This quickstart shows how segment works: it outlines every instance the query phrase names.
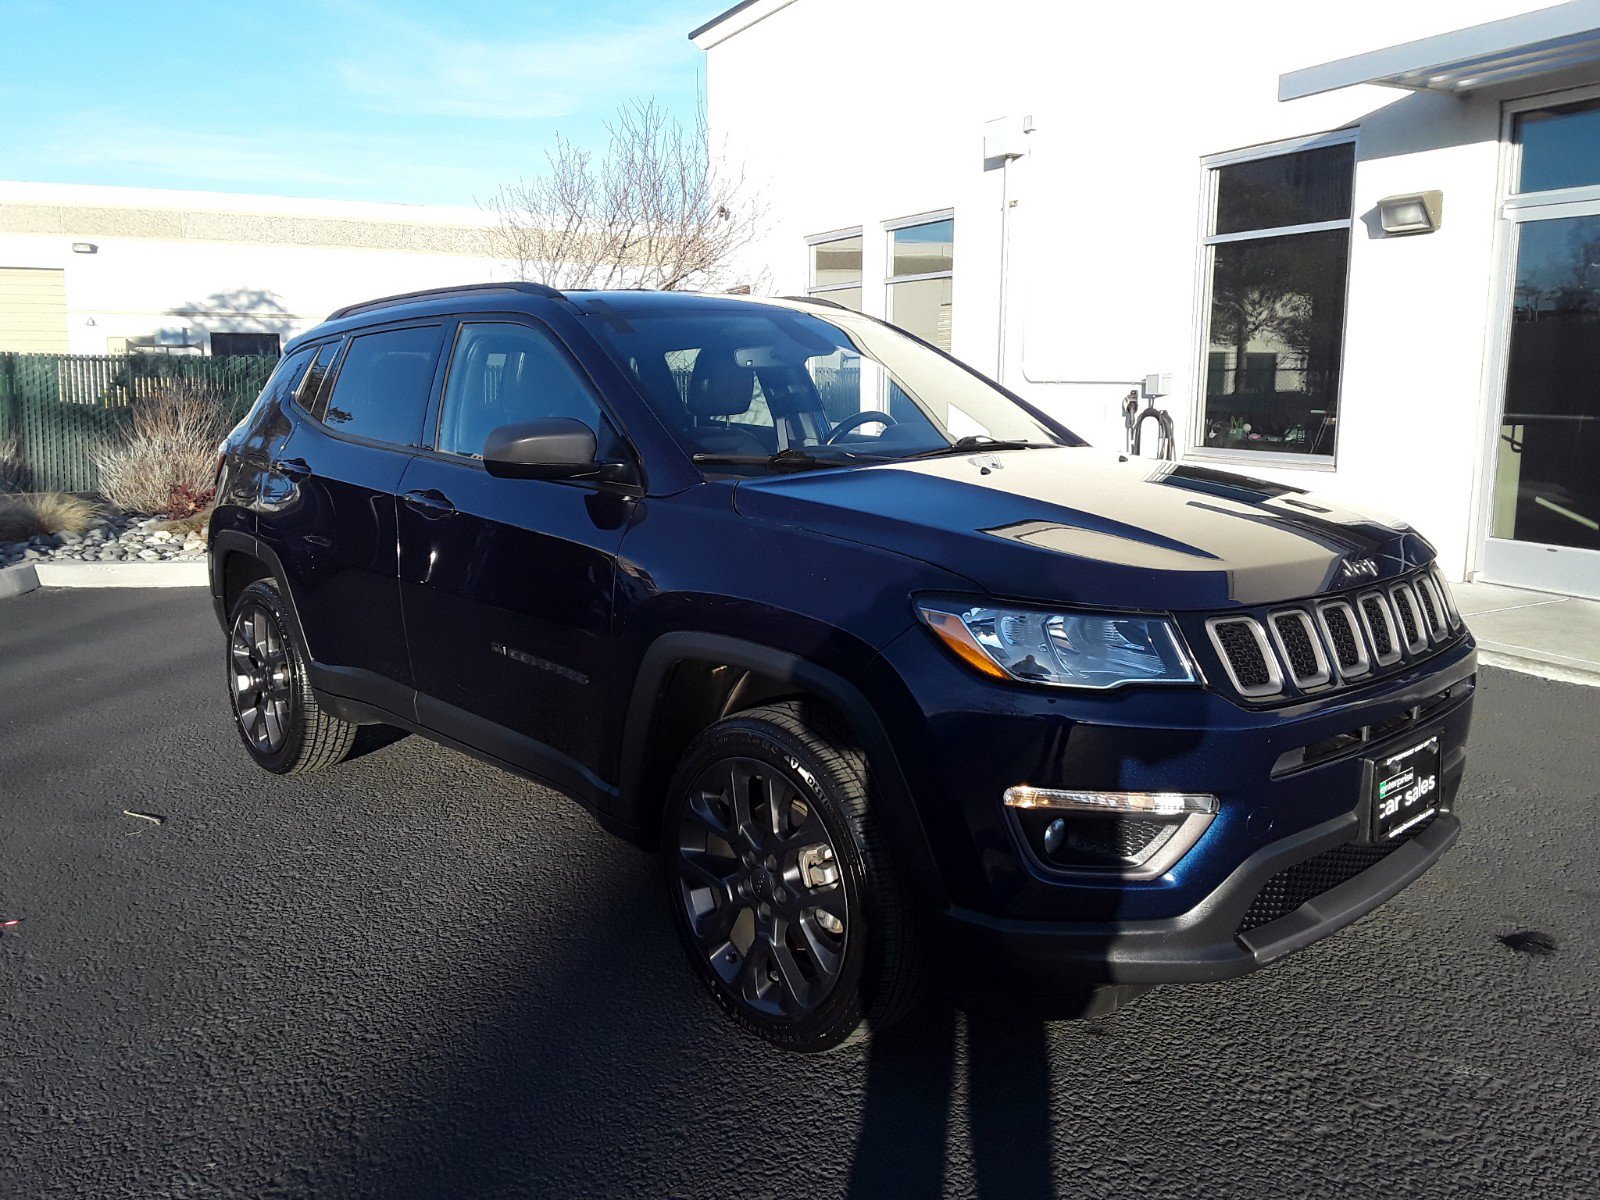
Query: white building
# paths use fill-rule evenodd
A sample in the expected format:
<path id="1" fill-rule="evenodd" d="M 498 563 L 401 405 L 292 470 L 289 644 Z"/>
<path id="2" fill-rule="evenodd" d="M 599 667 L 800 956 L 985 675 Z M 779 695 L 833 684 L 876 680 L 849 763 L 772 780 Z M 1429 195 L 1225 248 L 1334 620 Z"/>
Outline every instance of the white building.
<path id="1" fill-rule="evenodd" d="M 1122 400 L 1150 374 L 1175 422 L 1178 457 L 1297 485 L 1406 516 L 1429 536 L 1452 575 L 1600 597 L 1600 2 L 1546 6 L 1514 0 L 1304 5 L 1271 0 L 1084 5 L 1042 0 L 745 0 L 690 35 L 707 53 L 712 134 L 766 191 L 772 232 L 758 249 L 780 292 L 814 291 L 900 322 L 992 374 L 1100 445 L 1123 446 Z M 1389 215 L 1432 232 L 1384 232 L 1380 200 L 1412 196 Z"/>
<path id="2" fill-rule="evenodd" d="M 191 353 L 277 353 L 278 346 L 346 303 L 423 288 L 509 277 L 510 265 L 495 258 L 488 236 L 494 219 L 474 209 L 34 183 L 0 183 L 0 351 L 103 354 L 146 348 Z"/>

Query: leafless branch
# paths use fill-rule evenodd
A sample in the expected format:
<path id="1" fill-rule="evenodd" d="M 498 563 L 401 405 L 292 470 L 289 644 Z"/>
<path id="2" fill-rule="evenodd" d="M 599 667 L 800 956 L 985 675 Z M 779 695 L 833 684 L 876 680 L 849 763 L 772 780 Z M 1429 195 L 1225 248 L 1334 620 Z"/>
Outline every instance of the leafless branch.
<path id="1" fill-rule="evenodd" d="M 636 100 L 622 107 L 607 127 L 608 145 L 599 157 L 558 135 L 544 175 L 502 186 L 487 205 L 497 216 L 497 243 L 501 254 L 515 264 L 518 277 L 565 289 L 620 287 L 711 291 L 762 287 L 741 262 L 742 254 L 764 231 L 766 210 L 741 169 L 730 165 L 725 154 L 711 152 L 703 106 L 689 129 L 651 100 Z"/>

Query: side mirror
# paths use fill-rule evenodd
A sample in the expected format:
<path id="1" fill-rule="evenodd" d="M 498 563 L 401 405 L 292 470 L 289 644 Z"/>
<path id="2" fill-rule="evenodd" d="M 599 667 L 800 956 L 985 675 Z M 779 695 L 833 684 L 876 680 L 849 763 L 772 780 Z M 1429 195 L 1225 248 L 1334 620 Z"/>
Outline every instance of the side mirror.
<path id="1" fill-rule="evenodd" d="M 572 418 L 554 417 L 505 425 L 494 429 L 487 437 L 483 453 L 484 465 L 489 474 L 497 477 L 554 480 L 595 477 L 601 473 L 602 465 L 597 459 L 597 440 L 594 431 L 582 422 Z"/>

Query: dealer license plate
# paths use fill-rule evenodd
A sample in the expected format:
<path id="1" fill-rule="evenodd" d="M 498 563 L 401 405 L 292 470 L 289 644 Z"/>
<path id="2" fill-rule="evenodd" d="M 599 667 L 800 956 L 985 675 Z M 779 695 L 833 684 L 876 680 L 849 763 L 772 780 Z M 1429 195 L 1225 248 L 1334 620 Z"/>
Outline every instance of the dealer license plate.
<path id="1" fill-rule="evenodd" d="M 1401 837 L 1437 812 L 1441 802 L 1442 782 L 1440 775 L 1440 739 L 1437 734 L 1374 761 L 1371 802 L 1370 839 L 1375 845 L 1389 843 Z"/>

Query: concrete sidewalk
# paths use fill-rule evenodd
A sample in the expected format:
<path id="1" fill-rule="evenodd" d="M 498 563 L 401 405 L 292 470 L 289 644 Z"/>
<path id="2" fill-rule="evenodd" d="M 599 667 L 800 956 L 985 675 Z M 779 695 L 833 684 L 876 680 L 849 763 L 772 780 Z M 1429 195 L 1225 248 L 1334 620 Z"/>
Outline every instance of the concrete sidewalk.
<path id="1" fill-rule="evenodd" d="M 1461 613 L 1478 641 L 1482 662 L 1561 680 L 1600 686 L 1600 602 L 1482 583 L 1456 584 L 1451 588 Z"/>

